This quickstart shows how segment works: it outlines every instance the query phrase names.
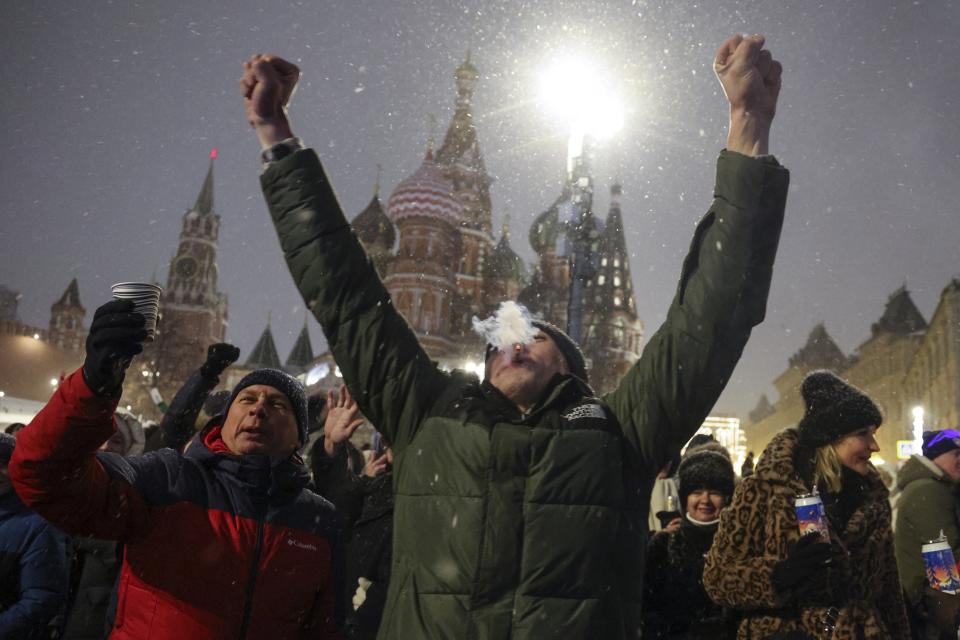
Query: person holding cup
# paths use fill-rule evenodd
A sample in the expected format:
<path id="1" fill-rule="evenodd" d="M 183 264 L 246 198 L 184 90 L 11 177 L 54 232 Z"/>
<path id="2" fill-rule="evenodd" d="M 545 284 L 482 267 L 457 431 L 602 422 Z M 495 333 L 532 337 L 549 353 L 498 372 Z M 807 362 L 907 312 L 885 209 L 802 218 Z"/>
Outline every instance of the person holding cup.
<path id="1" fill-rule="evenodd" d="M 148 336 L 145 317 L 136 311 L 134 300 L 114 300 L 97 309 L 87 337 L 85 365 L 64 380 L 43 409 L 19 435 L 10 466 L 10 479 L 23 502 L 65 533 L 125 543 L 117 590 L 117 605 L 110 636 L 113 640 L 148 638 L 160 640 L 239 638 L 340 638 L 337 628 L 343 619 L 342 522 L 331 503 L 308 489 L 309 474 L 298 452 L 306 440 L 308 423 L 306 394 L 300 381 L 276 369 L 253 370 L 234 386 L 225 410 L 196 435 L 184 453 L 168 448 L 129 458 L 99 448 L 116 430 L 114 417 L 127 367 Z"/>
<path id="2" fill-rule="evenodd" d="M 736 489 L 730 507 L 724 511 L 705 565 L 704 585 L 709 596 L 719 604 L 742 612 L 738 638 L 812 637 L 898 640 L 911 638 L 895 559 L 888 492 L 869 459 L 879 449 L 874 436 L 883 419 L 878 407 L 866 394 L 828 371 L 814 371 L 805 378 L 800 389 L 806 413 L 796 428 L 788 428 L 775 435 L 764 451 L 752 476 L 744 479 Z M 820 496 L 826 516 L 827 534 L 811 533 L 801 537 L 796 508 L 797 496 Z"/>

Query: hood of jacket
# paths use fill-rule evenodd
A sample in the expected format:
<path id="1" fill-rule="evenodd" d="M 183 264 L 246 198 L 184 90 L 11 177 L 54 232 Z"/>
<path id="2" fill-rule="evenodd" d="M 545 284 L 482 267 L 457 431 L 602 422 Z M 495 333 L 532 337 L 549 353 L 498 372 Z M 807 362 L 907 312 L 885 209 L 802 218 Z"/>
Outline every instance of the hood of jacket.
<path id="1" fill-rule="evenodd" d="M 897 475 L 897 487 L 901 490 L 905 489 L 910 483 L 923 479 L 928 479 L 944 483 L 949 485 L 953 483 L 946 473 L 931 461 L 923 456 L 914 454 L 907 461 Z"/>

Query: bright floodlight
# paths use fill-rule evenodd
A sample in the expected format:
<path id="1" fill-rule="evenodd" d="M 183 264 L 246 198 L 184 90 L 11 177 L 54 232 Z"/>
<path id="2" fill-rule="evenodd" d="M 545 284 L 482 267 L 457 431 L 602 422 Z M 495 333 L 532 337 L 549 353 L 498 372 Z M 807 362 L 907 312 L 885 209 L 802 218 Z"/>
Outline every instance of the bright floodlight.
<path id="1" fill-rule="evenodd" d="M 579 56 L 569 55 L 553 61 L 542 76 L 540 86 L 540 100 L 547 109 L 570 126 L 573 131 L 599 138 L 610 137 L 622 128 L 624 120 L 624 111 L 620 100 L 613 90 L 613 82 L 598 68 Z"/>

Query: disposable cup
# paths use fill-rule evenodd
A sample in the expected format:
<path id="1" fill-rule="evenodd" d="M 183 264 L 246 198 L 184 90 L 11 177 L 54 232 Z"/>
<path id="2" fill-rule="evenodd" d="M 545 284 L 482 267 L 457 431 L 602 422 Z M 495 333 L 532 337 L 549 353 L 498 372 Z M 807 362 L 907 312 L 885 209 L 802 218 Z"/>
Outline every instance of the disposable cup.
<path id="1" fill-rule="evenodd" d="M 113 298 L 121 300 L 131 300 L 134 304 L 134 311 L 144 316 L 145 320 L 145 328 L 148 334 L 146 340 L 153 341 L 156 336 L 156 329 L 159 307 L 159 299 L 163 289 L 156 285 L 148 283 L 124 282 L 112 285 Z"/>
<path id="2" fill-rule="evenodd" d="M 951 548 L 946 538 L 942 538 L 930 541 L 922 545 L 921 551 L 929 584 L 935 590 L 955 595 L 960 589 L 960 578 Z"/>

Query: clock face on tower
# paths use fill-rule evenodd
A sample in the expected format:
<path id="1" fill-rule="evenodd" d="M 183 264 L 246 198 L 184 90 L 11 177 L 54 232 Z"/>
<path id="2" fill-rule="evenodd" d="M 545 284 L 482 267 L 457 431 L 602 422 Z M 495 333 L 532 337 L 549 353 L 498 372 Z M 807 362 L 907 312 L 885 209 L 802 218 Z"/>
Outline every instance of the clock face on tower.
<path id="1" fill-rule="evenodd" d="M 183 278 L 191 278 L 197 271 L 197 263 L 195 259 L 188 256 L 184 256 L 177 261 L 175 268 L 177 275 Z"/>

